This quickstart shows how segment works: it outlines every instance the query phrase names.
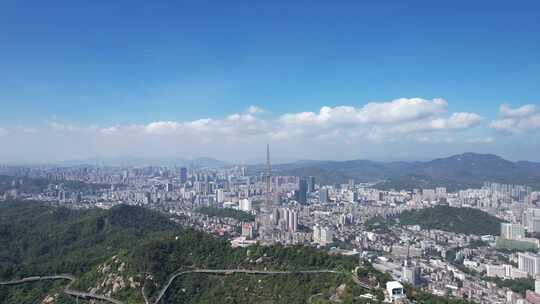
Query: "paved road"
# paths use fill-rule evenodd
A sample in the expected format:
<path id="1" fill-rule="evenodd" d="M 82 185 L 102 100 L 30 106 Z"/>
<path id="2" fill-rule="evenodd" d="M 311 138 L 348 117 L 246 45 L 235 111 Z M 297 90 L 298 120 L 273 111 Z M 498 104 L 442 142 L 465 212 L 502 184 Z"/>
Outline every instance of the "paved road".
<path id="1" fill-rule="evenodd" d="M 102 295 L 91 293 L 82 292 L 70 289 L 71 286 L 76 280 L 74 276 L 67 274 L 61 274 L 63 275 L 40 276 L 36 276 L 24 278 L 19 280 L 15 280 L 3 282 L 0 282 L 0 285 L 16 285 L 23 284 L 40 281 L 51 280 L 69 280 L 70 282 L 63 290 L 64 293 L 72 296 L 84 299 L 94 299 L 109 302 L 115 304 L 123 304 L 121 301 L 107 297 Z"/>
<path id="2" fill-rule="evenodd" d="M 375 287 L 365 282 L 360 280 L 356 274 L 353 274 L 352 277 L 353 281 L 358 285 L 369 290 L 371 290 L 375 288 Z"/>
<path id="3" fill-rule="evenodd" d="M 212 269 L 198 269 L 194 270 L 184 271 L 177 272 L 171 275 L 164 286 L 160 291 L 156 299 L 153 304 L 158 304 L 174 280 L 178 277 L 183 275 L 192 273 L 215 274 L 234 274 L 236 273 L 258 275 L 277 275 L 300 274 L 319 274 L 324 273 L 343 274 L 343 271 L 329 270 L 315 270 L 293 271 L 267 271 L 255 270 L 233 269 L 222 269 L 218 270 Z M 123 304 L 121 301 L 102 295 L 91 293 L 81 292 L 70 289 L 71 286 L 76 280 L 74 276 L 67 274 L 61 274 L 63 275 L 41 276 L 28 277 L 22 279 L 3 282 L 0 282 L 0 285 L 13 285 L 24 284 L 32 282 L 48 280 L 69 280 L 70 282 L 64 289 L 64 293 L 76 297 L 84 299 L 95 299 L 104 301 L 115 304 Z M 354 282 L 360 286 L 371 290 L 373 287 L 359 280 L 357 276 L 353 275 L 352 277 Z M 145 295 L 143 294 L 146 303 L 149 302 Z"/>
<path id="4" fill-rule="evenodd" d="M 309 297 L 307 302 L 309 303 L 307 304 L 312 304 L 313 298 L 318 297 L 316 296 L 321 296 L 324 294 L 322 293 L 316 293 L 318 294 L 314 294 Z"/>
<path id="5" fill-rule="evenodd" d="M 200 269 L 196 270 L 186 271 L 177 272 L 170 276 L 166 284 L 160 291 L 157 297 L 153 304 L 158 304 L 174 280 L 178 277 L 187 274 L 194 273 L 217 274 L 233 274 L 237 273 L 259 275 L 272 275 L 295 274 L 312 274 L 329 273 L 340 274 L 345 273 L 341 271 L 329 270 L 317 270 L 295 271 L 266 271 L 254 270 L 232 269 L 215 270 L 205 269 Z"/>

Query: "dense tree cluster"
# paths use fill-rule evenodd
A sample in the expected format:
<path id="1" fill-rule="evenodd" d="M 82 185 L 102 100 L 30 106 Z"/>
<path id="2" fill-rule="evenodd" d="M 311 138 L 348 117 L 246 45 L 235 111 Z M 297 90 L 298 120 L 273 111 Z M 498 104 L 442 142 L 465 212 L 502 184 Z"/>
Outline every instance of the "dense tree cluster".
<path id="1" fill-rule="evenodd" d="M 10 202 L 0 204 L 0 275 L 0 279 L 55 273 L 72 273 L 76 274 L 88 271 L 96 264 L 104 261 L 117 252 L 122 248 L 131 248 L 145 239 L 150 239 L 159 233 L 179 231 L 179 227 L 167 218 L 153 211 L 146 209 L 122 205 L 109 210 L 94 209 L 90 210 L 72 210 L 65 208 L 53 208 L 38 203 L 24 202 Z"/>
<path id="2" fill-rule="evenodd" d="M 481 235 L 486 235 L 488 234 L 495 235 L 499 234 L 501 220 L 487 213 L 477 209 L 469 208 L 455 208 L 441 205 L 432 208 L 428 208 L 406 211 L 400 214 L 398 218 L 399 222 L 404 225 L 419 225 L 424 229 L 435 229 L 458 233 Z"/>
<path id="3" fill-rule="evenodd" d="M 251 214 L 244 211 L 228 208 L 206 207 L 200 207 L 195 212 L 207 215 L 213 217 L 228 218 L 232 218 L 240 221 L 247 222 L 255 221 L 255 217 Z"/>
<path id="4" fill-rule="evenodd" d="M 534 279 L 529 278 L 511 279 L 490 278 L 486 278 L 486 280 L 489 280 L 495 283 L 498 287 L 503 288 L 508 288 L 515 292 L 520 294 L 524 296 L 527 290 L 535 291 L 535 283 Z"/>
<path id="5" fill-rule="evenodd" d="M 409 287 L 411 286 L 406 286 L 406 291 L 408 299 L 414 303 L 431 304 L 471 304 L 475 303 L 467 300 L 448 297 L 435 296 L 435 295 L 416 289 Z"/>

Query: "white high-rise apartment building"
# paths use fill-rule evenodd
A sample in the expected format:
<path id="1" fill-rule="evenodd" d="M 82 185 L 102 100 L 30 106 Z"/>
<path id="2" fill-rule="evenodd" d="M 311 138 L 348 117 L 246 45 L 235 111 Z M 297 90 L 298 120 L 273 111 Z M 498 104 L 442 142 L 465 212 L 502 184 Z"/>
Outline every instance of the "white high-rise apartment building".
<path id="1" fill-rule="evenodd" d="M 250 200 L 248 199 L 243 199 L 239 201 L 239 208 L 241 211 L 250 212 L 252 209 L 252 204 Z"/>
<path id="2" fill-rule="evenodd" d="M 446 188 L 444 187 L 437 187 L 435 190 L 437 198 L 445 198 L 447 197 Z"/>
<path id="3" fill-rule="evenodd" d="M 298 223 L 298 212 L 295 210 L 288 208 L 283 208 L 281 209 L 280 210 L 280 223 L 281 229 L 291 232 L 295 232 L 297 231 Z"/>
<path id="4" fill-rule="evenodd" d="M 289 210 L 288 215 L 288 230 L 291 232 L 295 232 L 297 231 L 298 223 L 298 213 L 294 210 Z"/>
<path id="5" fill-rule="evenodd" d="M 501 223 L 501 238 L 505 239 L 514 240 L 519 240 L 525 238 L 525 230 L 523 226 L 519 224 L 505 223 Z"/>
<path id="6" fill-rule="evenodd" d="M 225 199 L 224 190 L 222 189 L 217 189 L 216 194 L 216 198 L 218 203 L 223 203 Z"/>
<path id="7" fill-rule="evenodd" d="M 523 253 L 522 252 L 518 253 L 518 269 L 527 273 L 532 276 L 534 276 L 540 273 L 540 257 L 536 254 L 531 253 L 527 252 Z"/>
<path id="8" fill-rule="evenodd" d="M 328 227 L 322 227 L 318 225 L 315 225 L 313 229 L 313 239 L 314 243 L 321 244 L 319 245 L 325 246 L 333 242 L 333 231 Z"/>
<path id="9" fill-rule="evenodd" d="M 528 208 L 523 212 L 522 217 L 522 222 L 523 226 L 527 229 L 528 232 L 540 232 L 540 209 L 536 208 Z"/>
<path id="10" fill-rule="evenodd" d="M 320 239 L 321 231 L 321 227 L 319 225 L 315 225 L 313 228 L 313 242 L 318 243 L 319 243 Z"/>

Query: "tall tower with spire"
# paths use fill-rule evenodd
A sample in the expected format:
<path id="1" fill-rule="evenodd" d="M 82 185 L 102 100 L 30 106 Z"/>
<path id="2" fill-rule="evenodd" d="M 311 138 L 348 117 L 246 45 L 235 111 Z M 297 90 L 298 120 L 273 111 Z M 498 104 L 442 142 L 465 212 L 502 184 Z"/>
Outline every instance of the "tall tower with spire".
<path id="1" fill-rule="evenodd" d="M 259 235 L 263 240 L 267 240 L 271 241 L 273 238 L 273 231 L 277 223 L 278 217 L 277 210 L 273 203 L 273 192 L 271 180 L 272 174 L 271 176 L 270 148 L 267 143 L 266 152 L 266 168 L 264 168 L 262 175 L 263 181 L 266 189 L 264 189 L 265 195 L 264 201 L 260 208 L 260 219 L 261 225 L 259 229 Z"/>

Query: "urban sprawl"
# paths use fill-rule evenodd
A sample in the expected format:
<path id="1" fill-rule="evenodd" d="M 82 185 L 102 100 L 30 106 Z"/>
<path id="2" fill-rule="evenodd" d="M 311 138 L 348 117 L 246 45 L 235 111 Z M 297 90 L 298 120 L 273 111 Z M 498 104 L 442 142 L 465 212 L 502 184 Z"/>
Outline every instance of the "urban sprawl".
<path id="1" fill-rule="evenodd" d="M 533 192 L 529 187 L 485 182 L 483 187 L 447 193 L 446 188 L 383 191 L 377 189 L 376 184 L 349 182 L 345 184 L 329 185 L 320 184 L 315 177 L 281 176 L 272 171 L 269 162 L 265 167 L 233 166 L 221 168 L 169 167 L 148 166 L 144 167 L 82 166 L 64 167 L 29 167 L 7 166 L 0 167 L 0 174 L 12 177 L 0 193 L 0 200 L 33 200 L 73 208 L 110 208 L 119 204 L 142 206 L 170 214 L 171 218 L 188 226 L 228 238 L 233 246 L 248 246 L 255 243 L 266 244 L 280 243 L 285 245 L 300 244 L 324 248 L 335 254 L 358 256 L 359 263 L 371 262 L 377 270 L 390 273 L 394 279 L 385 286 L 387 301 L 398 301 L 400 297 L 406 297 L 402 291 L 405 283 L 421 287 L 435 294 L 467 298 L 479 303 L 540 303 L 540 279 L 523 295 L 498 284 L 502 280 L 536 279 L 540 274 L 539 240 L 535 237 L 540 230 L 539 192 Z M 499 235 L 462 234 L 433 229 L 423 229 L 421 225 L 389 225 L 386 220 L 398 218 L 405 211 L 433 208 L 439 206 L 480 209 L 501 220 Z M 28 186 L 33 180 L 45 181 L 41 187 Z"/>

